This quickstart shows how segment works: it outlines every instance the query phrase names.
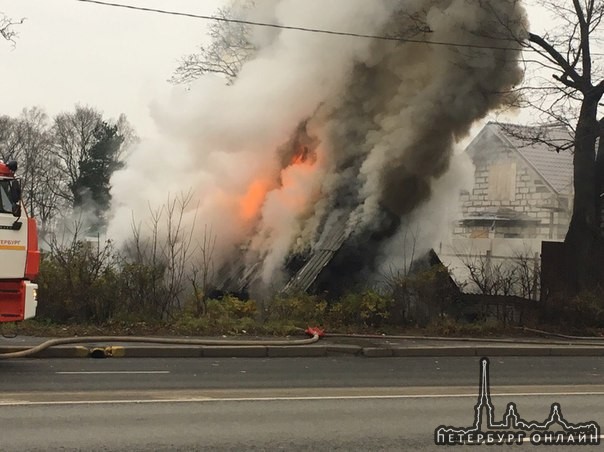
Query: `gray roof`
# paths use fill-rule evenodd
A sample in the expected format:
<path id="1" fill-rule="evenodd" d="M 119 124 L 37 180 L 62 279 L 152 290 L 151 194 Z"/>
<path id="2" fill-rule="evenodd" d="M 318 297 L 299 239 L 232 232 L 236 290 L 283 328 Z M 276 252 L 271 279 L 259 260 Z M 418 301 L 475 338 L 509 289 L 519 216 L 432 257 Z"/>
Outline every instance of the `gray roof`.
<path id="1" fill-rule="evenodd" d="M 560 124 L 535 127 L 489 122 L 484 128 L 490 130 L 506 144 L 517 151 L 521 156 L 543 179 L 557 194 L 568 194 L 572 192 L 573 169 L 573 154 L 572 149 L 573 135 L 569 129 Z"/>
<path id="2" fill-rule="evenodd" d="M 281 292 L 303 292 L 308 290 L 323 270 L 329 263 L 337 252 L 343 245 L 349 235 L 347 228 L 347 223 L 348 217 L 344 216 L 340 221 L 328 221 L 318 242 L 314 248 L 312 254 L 306 263 L 288 282 Z"/>

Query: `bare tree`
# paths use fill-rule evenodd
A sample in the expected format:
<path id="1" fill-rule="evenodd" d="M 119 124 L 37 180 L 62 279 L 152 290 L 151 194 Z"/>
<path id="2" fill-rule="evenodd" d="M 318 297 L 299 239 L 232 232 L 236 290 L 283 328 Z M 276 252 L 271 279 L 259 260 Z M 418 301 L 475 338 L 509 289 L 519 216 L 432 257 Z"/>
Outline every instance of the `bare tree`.
<path id="1" fill-rule="evenodd" d="M 197 316 L 204 315 L 207 311 L 207 302 L 209 293 L 214 282 L 215 273 L 214 260 L 214 254 L 216 246 L 216 236 L 213 232 L 212 228 L 205 224 L 203 235 L 199 245 L 199 257 L 196 263 L 191 270 L 190 279 L 193 289 L 193 294 L 195 306 L 195 311 Z"/>
<path id="2" fill-rule="evenodd" d="M 61 187 L 58 194 L 69 203 L 73 205 L 75 197 L 72 188 L 76 186 L 80 176 L 82 164 L 86 159 L 90 150 L 96 141 L 95 132 L 102 122 L 102 115 L 94 109 L 89 107 L 76 106 L 74 113 L 63 113 L 55 116 L 53 131 L 55 139 L 55 151 L 60 163 L 60 168 L 66 183 Z"/>
<path id="3" fill-rule="evenodd" d="M 538 300 L 540 288 L 539 282 L 540 270 L 539 254 L 535 254 L 526 246 L 524 250 L 515 250 L 511 256 L 494 256 L 489 250 L 484 253 L 468 250 L 465 254 L 459 251 L 455 253 L 461 261 L 463 266 L 467 272 L 468 281 L 458 281 L 458 285 L 466 290 L 484 295 L 499 296 L 515 296 L 529 300 Z"/>
<path id="4" fill-rule="evenodd" d="M 538 252 L 532 255 L 529 249 L 525 249 L 523 252 L 517 251 L 513 258 L 516 279 L 515 284 L 517 294 L 524 299 L 533 300 L 539 300 L 540 294 L 540 260 Z"/>
<path id="5" fill-rule="evenodd" d="M 137 313 L 144 312 L 163 319 L 169 318 L 174 312 L 182 307 L 182 299 L 186 283 L 190 278 L 190 271 L 193 266 L 192 259 L 197 252 L 193 238 L 195 227 L 195 215 L 191 222 L 186 221 L 192 199 L 192 193 L 187 193 L 168 199 L 165 205 L 158 209 L 151 210 L 150 219 L 145 229 L 133 220 L 132 237 L 123 251 L 123 261 L 122 266 L 126 275 L 124 288 L 127 298 L 131 301 L 130 312 Z"/>
<path id="6" fill-rule="evenodd" d="M 528 33 L 528 43 L 523 40 L 528 48 L 527 64 L 537 63 L 533 76 L 522 89 L 525 94 L 525 104 L 538 111 L 543 122 L 563 124 L 574 131 L 573 141 L 551 143 L 544 128 L 542 136 L 528 136 L 528 140 L 546 142 L 559 152 L 574 148 L 574 193 L 573 214 L 565 241 L 572 272 L 570 276 L 571 290 L 576 292 L 594 287 L 598 281 L 598 272 L 601 262 L 597 262 L 598 250 L 602 248 L 603 236 L 601 227 L 604 186 L 604 120 L 598 120 L 598 109 L 604 93 L 604 78 L 597 79 L 602 69 L 597 58 L 603 55 L 593 52 L 593 46 L 601 42 L 602 34 L 601 27 L 604 16 L 604 0 L 538 0 L 539 4 L 554 16 L 555 28 L 544 34 Z M 542 77 L 543 72 L 552 74 L 551 78 Z"/>
<path id="7" fill-rule="evenodd" d="M 56 216 L 62 205 L 61 200 L 57 195 L 57 188 L 61 183 L 61 176 L 58 172 L 56 157 L 53 152 L 53 139 L 48 118 L 45 112 L 41 108 L 34 107 L 28 109 L 24 109 L 18 118 L 0 117 L 0 157 L 4 160 L 16 159 L 19 165 L 18 174 L 22 181 L 24 192 L 24 202 L 29 213 L 37 218 L 40 224 L 42 236 L 47 231 L 51 221 Z"/>
<path id="8" fill-rule="evenodd" d="M 21 145 L 18 132 L 17 134 L 18 126 L 18 121 L 14 118 L 7 116 L 0 116 L 0 159 L 7 161 L 13 159 L 17 159 L 21 151 Z"/>
<path id="9" fill-rule="evenodd" d="M 125 114 L 121 114 L 115 123 L 117 128 L 117 132 L 123 140 L 120 150 L 117 156 L 116 155 L 118 161 L 125 161 L 127 157 L 128 151 L 135 145 L 140 142 L 140 138 L 137 134 L 134 128 L 128 120 Z"/>
<path id="10" fill-rule="evenodd" d="M 173 294 L 172 307 L 182 308 L 180 294 L 184 289 L 184 284 L 187 272 L 191 264 L 191 258 L 194 253 L 193 244 L 193 235 L 195 227 L 195 219 L 193 219 L 193 223 L 188 226 L 185 222 L 185 215 L 193 198 L 192 192 L 181 195 L 173 199 L 169 198 L 166 204 L 166 229 L 164 255 L 167 259 L 168 264 L 166 277 L 168 293 Z"/>
<path id="11" fill-rule="evenodd" d="M 52 152 L 53 138 L 49 127 L 48 118 L 45 112 L 38 108 L 25 109 L 19 119 L 19 132 L 22 144 L 22 150 L 20 159 L 23 165 L 23 171 L 19 172 L 23 179 L 24 191 L 24 199 L 29 210 L 40 222 L 42 235 L 46 232 L 50 222 L 56 215 L 61 203 L 56 193 L 56 188 L 60 183 L 60 177 L 55 170 L 57 162 Z"/>
<path id="12" fill-rule="evenodd" d="M 15 40 L 18 35 L 14 28 L 17 25 L 23 24 L 25 20 L 24 18 L 17 20 L 12 19 L 4 14 L 5 13 L 0 13 L 0 36 L 5 40 L 11 42 L 14 46 Z"/>
<path id="13" fill-rule="evenodd" d="M 209 45 L 200 45 L 197 52 L 186 56 L 182 58 L 170 81 L 176 84 L 187 84 L 199 78 L 205 74 L 212 73 L 225 76 L 229 84 L 235 79 L 243 64 L 255 53 L 256 49 L 249 39 L 250 27 L 245 24 L 218 20 L 210 23 L 208 35 L 210 39 Z M 226 7 L 220 8 L 214 16 L 219 19 L 233 19 L 254 5 L 254 0 L 246 0 L 236 7 L 232 4 Z"/>

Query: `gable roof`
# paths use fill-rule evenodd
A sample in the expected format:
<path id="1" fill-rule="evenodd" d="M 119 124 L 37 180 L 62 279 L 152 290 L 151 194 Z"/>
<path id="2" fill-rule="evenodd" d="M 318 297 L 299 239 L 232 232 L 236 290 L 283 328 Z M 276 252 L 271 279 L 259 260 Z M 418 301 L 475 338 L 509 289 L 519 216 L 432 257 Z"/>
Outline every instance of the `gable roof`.
<path id="1" fill-rule="evenodd" d="M 478 141 L 484 136 L 483 132 L 490 131 L 496 136 L 507 146 L 515 150 L 543 179 L 556 193 L 561 194 L 571 193 L 573 176 L 573 152 L 566 147 L 573 141 L 572 132 L 560 124 L 535 127 L 493 122 L 490 121 L 469 147 L 476 146 Z"/>

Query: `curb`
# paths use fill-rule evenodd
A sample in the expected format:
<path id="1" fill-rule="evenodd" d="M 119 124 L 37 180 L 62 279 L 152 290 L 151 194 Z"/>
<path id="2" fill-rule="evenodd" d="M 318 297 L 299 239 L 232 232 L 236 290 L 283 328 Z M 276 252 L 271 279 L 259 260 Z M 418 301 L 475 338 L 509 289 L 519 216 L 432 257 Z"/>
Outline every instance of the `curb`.
<path id="1" fill-rule="evenodd" d="M 424 347 L 364 347 L 353 345 L 331 345 L 275 346 L 108 346 L 58 346 L 44 350 L 31 358 L 192 358 L 282 358 L 344 356 L 357 356 L 369 358 L 408 357 L 478 357 L 489 356 L 509 357 L 513 356 L 524 357 L 567 357 L 571 356 L 592 357 L 604 357 L 604 347 L 592 346 L 450 346 Z M 0 346 L 0 354 L 27 350 L 28 347 Z"/>
<path id="2" fill-rule="evenodd" d="M 271 346 L 267 347 L 268 353 L 268 357 L 322 357 L 327 356 L 327 347 L 319 345 L 308 345 L 306 346 L 285 346 L 281 347 Z"/>
<path id="3" fill-rule="evenodd" d="M 236 346 L 205 346 L 200 348 L 200 357 L 217 358 L 226 358 L 230 357 L 237 358 L 262 358 L 267 356 L 267 347 L 263 346 L 242 346 L 238 347 Z"/>

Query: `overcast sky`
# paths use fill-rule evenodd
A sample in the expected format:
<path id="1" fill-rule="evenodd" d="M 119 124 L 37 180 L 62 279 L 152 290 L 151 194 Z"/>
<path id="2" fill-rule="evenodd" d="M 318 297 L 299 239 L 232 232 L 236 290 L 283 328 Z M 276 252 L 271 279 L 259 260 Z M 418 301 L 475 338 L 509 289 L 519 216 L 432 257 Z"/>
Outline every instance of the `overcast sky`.
<path id="1" fill-rule="evenodd" d="M 77 102 L 99 108 L 109 117 L 115 117 L 124 112 L 141 135 L 147 134 L 154 127 L 148 113 L 148 104 L 162 90 L 171 88 L 167 82 L 180 57 L 195 50 L 196 46 L 205 39 L 205 21 L 106 7 L 69 0 L 0 0 L 0 10 L 13 18 L 26 17 L 25 23 L 17 28 L 19 35 L 15 49 L 4 43 L 0 43 L 0 58 L 2 65 L 0 76 L 0 114 L 17 115 L 25 106 L 43 106 L 50 115 L 72 109 Z M 223 0 L 123 0 L 124 4 L 154 7 L 201 14 L 212 14 Z"/>
<path id="2" fill-rule="evenodd" d="M 148 113 L 148 103 L 170 88 L 167 80 L 175 68 L 180 57 L 195 50 L 196 46 L 205 39 L 206 25 L 205 21 L 100 6 L 71 0 L 0 0 L 0 10 L 13 18 L 26 17 L 25 23 L 17 28 L 19 35 L 15 49 L 0 41 L 0 56 L 3 71 L 0 75 L 0 114 L 17 115 L 24 107 L 41 106 L 51 115 L 71 109 L 77 103 L 93 106 L 113 118 L 124 112 L 140 135 L 147 136 L 153 131 L 153 123 Z M 224 0 L 119 0 L 125 4 L 161 8 L 198 14 L 212 14 Z M 542 19 L 531 10 L 531 19 L 537 26 Z"/>

